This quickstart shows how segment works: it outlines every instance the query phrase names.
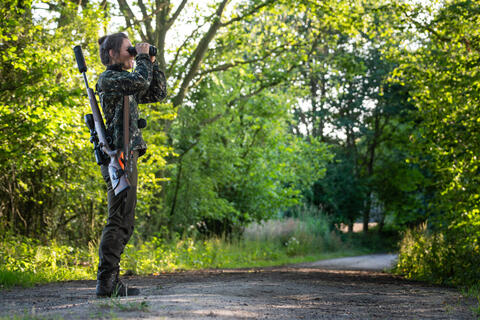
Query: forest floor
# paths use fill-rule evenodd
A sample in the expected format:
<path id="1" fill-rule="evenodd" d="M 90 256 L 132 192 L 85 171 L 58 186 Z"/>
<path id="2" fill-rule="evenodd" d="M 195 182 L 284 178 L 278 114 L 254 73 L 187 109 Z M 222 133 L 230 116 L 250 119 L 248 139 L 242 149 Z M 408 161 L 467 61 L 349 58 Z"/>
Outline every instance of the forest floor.
<path id="1" fill-rule="evenodd" d="M 95 297 L 95 281 L 74 281 L 54 283 L 27 288 L 16 288 L 0 291 L 0 319 L 212 319 L 444 319 L 476 319 L 472 310 L 476 305 L 474 300 L 463 296 L 457 289 L 410 281 L 383 272 L 395 260 L 395 255 L 371 255 L 361 257 L 337 259 L 290 266 L 264 268 L 209 270 L 177 272 L 152 276 L 134 276 L 125 278 L 125 282 L 141 289 L 142 296 L 133 297 L 100 299 Z"/>

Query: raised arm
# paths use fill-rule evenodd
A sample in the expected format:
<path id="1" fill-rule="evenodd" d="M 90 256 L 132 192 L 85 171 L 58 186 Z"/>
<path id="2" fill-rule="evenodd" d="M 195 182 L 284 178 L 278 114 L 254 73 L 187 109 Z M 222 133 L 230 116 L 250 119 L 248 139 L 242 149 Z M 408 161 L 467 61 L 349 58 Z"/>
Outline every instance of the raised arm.
<path id="1" fill-rule="evenodd" d="M 137 100 L 141 103 L 152 103 L 161 101 L 165 98 L 167 94 L 166 85 L 166 79 L 164 73 L 159 68 L 157 61 L 153 62 L 153 77 L 149 87 L 145 90 L 141 90 L 138 95 Z"/>
<path id="2" fill-rule="evenodd" d="M 154 75 L 154 70 L 153 65 L 149 58 L 148 54 L 139 54 L 136 58 L 136 69 L 132 72 L 113 72 L 109 75 L 104 77 L 100 77 L 98 84 L 100 90 L 107 94 L 112 93 L 126 95 L 135 95 L 148 90 L 152 82 Z"/>

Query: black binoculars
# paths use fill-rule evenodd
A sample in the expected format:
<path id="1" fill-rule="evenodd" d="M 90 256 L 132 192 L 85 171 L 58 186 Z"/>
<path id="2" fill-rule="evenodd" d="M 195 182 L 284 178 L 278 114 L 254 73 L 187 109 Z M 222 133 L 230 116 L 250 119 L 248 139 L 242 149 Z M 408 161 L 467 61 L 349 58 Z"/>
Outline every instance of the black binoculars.
<path id="1" fill-rule="evenodd" d="M 138 54 L 136 48 L 132 46 L 127 49 L 127 50 L 131 56 L 136 56 Z M 150 45 L 149 50 L 149 55 L 152 56 L 156 56 L 157 52 L 157 48 L 154 46 Z"/>

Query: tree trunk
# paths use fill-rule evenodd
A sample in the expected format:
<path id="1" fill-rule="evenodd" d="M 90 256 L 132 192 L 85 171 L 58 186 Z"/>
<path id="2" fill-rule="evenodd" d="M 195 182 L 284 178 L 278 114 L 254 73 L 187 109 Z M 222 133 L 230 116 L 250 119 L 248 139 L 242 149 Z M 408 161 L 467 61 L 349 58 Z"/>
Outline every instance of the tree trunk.
<path id="1" fill-rule="evenodd" d="M 368 161 L 367 166 L 367 178 L 369 179 L 373 176 L 374 172 L 375 151 L 379 144 L 379 138 L 381 133 L 380 120 L 380 114 L 376 112 L 374 122 L 374 134 L 373 139 L 369 147 Z M 371 205 L 372 201 L 371 199 L 372 195 L 372 187 L 373 186 L 369 185 L 369 190 L 367 196 L 365 208 L 363 216 L 363 232 L 366 233 L 368 232 L 368 225 L 370 218 Z"/>
<path id="2" fill-rule="evenodd" d="M 385 214 L 383 211 L 380 222 L 379 223 L 378 233 L 381 233 L 383 230 L 385 223 Z"/>
<path id="3" fill-rule="evenodd" d="M 369 226 L 370 215 L 371 205 L 371 192 L 368 192 L 365 206 L 363 216 L 363 232 L 366 233 L 368 232 Z"/>

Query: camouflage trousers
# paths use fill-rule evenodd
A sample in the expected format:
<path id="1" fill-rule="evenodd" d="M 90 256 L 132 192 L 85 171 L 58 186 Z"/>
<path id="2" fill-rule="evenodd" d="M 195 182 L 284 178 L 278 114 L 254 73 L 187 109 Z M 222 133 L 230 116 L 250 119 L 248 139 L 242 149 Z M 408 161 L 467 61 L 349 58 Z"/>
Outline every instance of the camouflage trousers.
<path id="1" fill-rule="evenodd" d="M 108 211 L 108 219 L 102 233 L 99 249 L 99 263 L 97 275 L 97 279 L 107 279 L 113 272 L 117 272 L 119 267 L 120 257 L 134 230 L 135 210 L 137 199 L 137 180 L 138 174 L 137 169 L 138 151 L 134 151 L 128 165 L 128 177 L 131 187 L 128 191 L 116 196 L 111 184 L 108 172 L 108 166 L 104 165 L 101 166 L 101 173 L 107 185 Z"/>

